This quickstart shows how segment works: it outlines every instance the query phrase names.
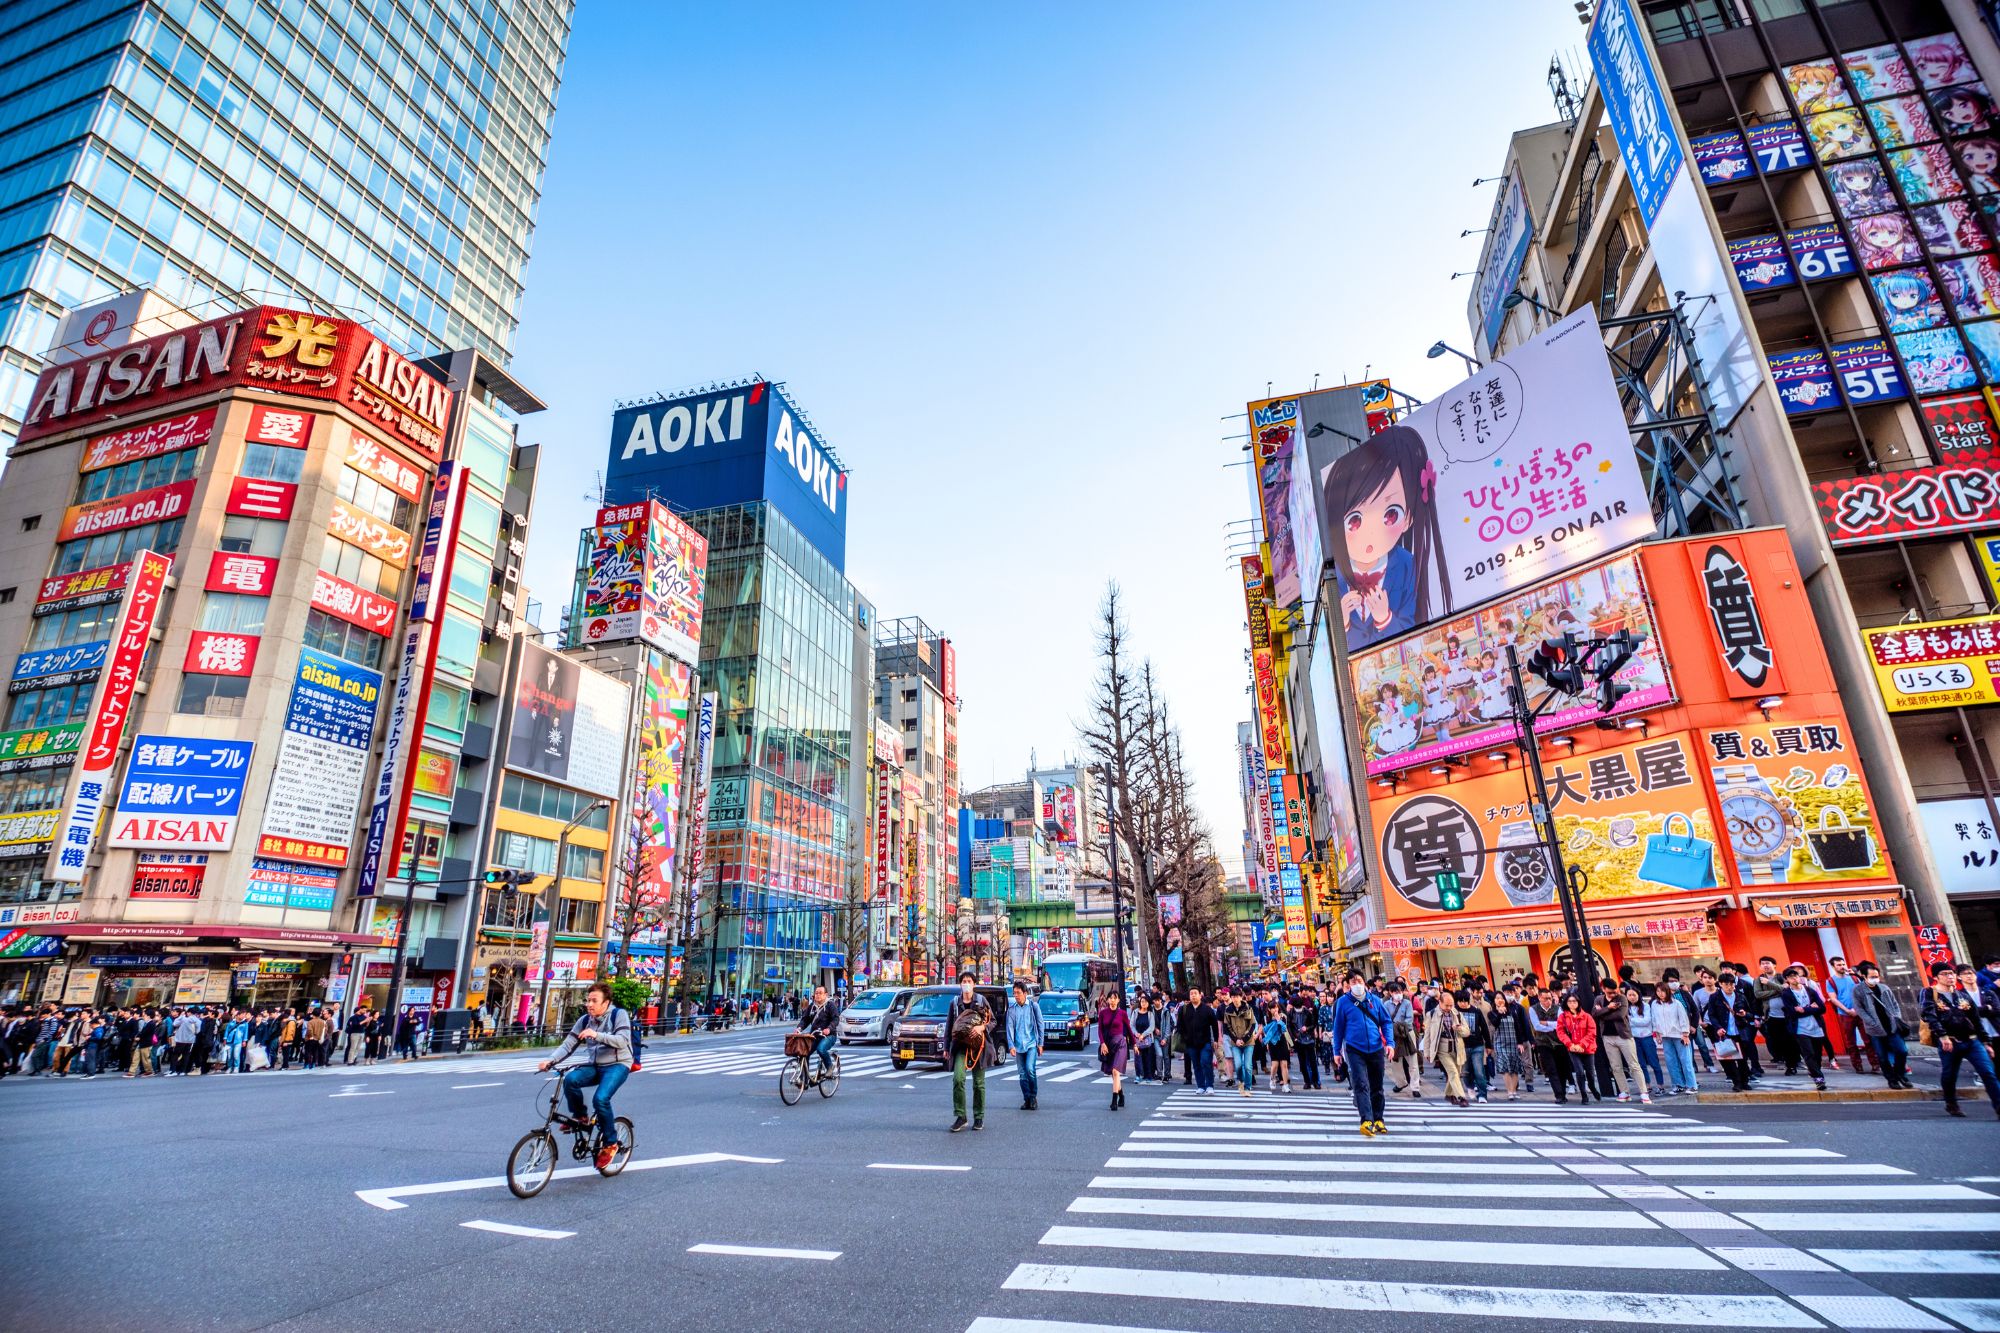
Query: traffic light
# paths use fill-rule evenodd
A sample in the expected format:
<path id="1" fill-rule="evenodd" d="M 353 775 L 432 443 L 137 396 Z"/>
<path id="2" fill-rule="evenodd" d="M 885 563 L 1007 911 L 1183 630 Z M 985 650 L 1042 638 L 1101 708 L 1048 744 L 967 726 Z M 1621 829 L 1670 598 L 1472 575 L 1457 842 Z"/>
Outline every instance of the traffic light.
<path id="1" fill-rule="evenodd" d="M 1459 873 L 1455 871 L 1439 871 L 1434 876 L 1434 883 L 1439 895 L 1441 911 L 1449 912 L 1464 911 L 1465 901 Z"/>
<path id="2" fill-rule="evenodd" d="M 490 869 L 484 873 L 484 884 L 490 887 L 527 889 L 533 885 L 537 877 L 534 872 L 525 870 L 505 869 Z"/>
<path id="3" fill-rule="evenodd" d="M 1544 639 L 1531 653 L 1526 664 L 1529 672 L 1560 693 L 1579 696 L 1584 690 L 1583 672 L 1579 664 L 1580 647 L 1575 633 L 1566 633 L 1558 638 Z"/>
<path id="4" fill-rule="evenodd" d="M 1628 630 L 1621 630 L 1604 640 L 1592 662 L 1592 673 L 1599 687 L 1599 711 L 1607 716 L 1613 713 L 1622 697 L 1630 692 L 1631 687 L 1617 682 L 1612 678 L 1630 659 L 1644 638 Z"/>

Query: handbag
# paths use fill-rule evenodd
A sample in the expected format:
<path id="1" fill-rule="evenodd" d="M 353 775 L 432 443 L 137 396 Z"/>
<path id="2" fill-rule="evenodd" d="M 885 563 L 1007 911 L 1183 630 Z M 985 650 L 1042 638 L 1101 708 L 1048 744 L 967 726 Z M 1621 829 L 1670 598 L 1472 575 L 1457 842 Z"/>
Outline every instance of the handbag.
<path id="1" fill-rule="evenodd" d="M 1695 889 L 1714 887 L 1716 883 L 1713 871 L 1714 844 L 1695 835 L 1693 822 L 1685 813 L 1675 812 L 1667 816 L 1662 833 L 1648 835 L 1644 855 L 1637 872 L 1637 878 L 1674 888 Z M 1686 827 L 1684 835 L 1674 833 L 1676 820 Z"/>
<path id="2" fill-rule="evenodd" d="M 247 1065 L 250 1070 L 255 1071 L 268 1069 L 270 1065 L 270 1059 L 264 1047 L 253 1043 L 249 1048 Z"/>
<path id="3" fill-rule="evenodd" d="M 1807 830 L 1805 834 L 1808 850 L 1815 864 L 1823 871 L 1865 870 L 1875 864 L 1877 856 L 1873 835 L 1868 829 L 1852 826 L 1842 808 L 1830 805 L 1822 807 L 1818 828 Z M 1838 827 L 1829 827 L 1829 819 L 1837 814 L 1839 818 Z"/>
<path id="4" fill-rule="evenodd" d="M 1719 1036 L 1713 1044 L 1713 1051 L 1716 1058 L 1723 1060 L 1733 1060 L 1739 1058 L 1741 1054 L 1740 1048 L 1735 1040 L 1727 1036 Z"/>

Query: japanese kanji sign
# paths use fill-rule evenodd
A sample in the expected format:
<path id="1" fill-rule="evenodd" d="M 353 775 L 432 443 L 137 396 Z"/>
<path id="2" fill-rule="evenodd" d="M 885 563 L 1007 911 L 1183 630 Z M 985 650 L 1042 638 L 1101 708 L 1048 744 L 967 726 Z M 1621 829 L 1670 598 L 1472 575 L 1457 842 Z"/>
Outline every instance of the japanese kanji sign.
<path id="1" fill-rule="evenodd" d="M 1901 536 L 1930 536 L 2000 526 L 2000 450 L 1982 447 L 1954 453 L 1946 463 L 1863 476 L 1816 481 L 1813 485 L 1815 499 L 1834 546 L 1879 542 Z"/>
<path id="2" fill-rule="evenodd" d="M 422 496 L 425 486 L 424 474 L 398 457 L 392 450 L 362 434 L 357 433 L 350 436 L 345 460 L 347 465 L 389 487 L 408 500 L 415 501 Z"/>
<path id="3" fill-rule="evenodd" d="M 84 606 L 100 605 L 117 599 L 122 592 L 131 570 L 131 561 L 107 566 L 51 576 L 43 580 L 38 591 L 36 614 L 43 615 Z"/>
<path id="4" fill-rule="evenodd" d="M 108 793 L 107 789 L 171 565 L 170 555 L 142 550 L 136 557 L 107 662 L 102 674 L 80 751 L 75 785 L 53 859 L 49 877 L 62 883 L 81 883 Z"/>
<path id="5" fill-rule="evenodd" d="M 227 851 L 231 847 L 250 767 L 253 742 L 141 734 L 135 740 L 106 845 L 118 847 Z"/>
<path id="6" fill-rule="evenodd" d="M 1886 705 L 1890 711 L 1914 711 L 2000 702 L 2000 623 L 2000 617 L 1986 616 L 1945 621 L 1903 624 L 1862 632 Z"/>
<path id="7" fill-rule="evenodd" d="M 160 419 L 93 438 L 86 445 L 78 471 L 86 472 L 207 444 L 212 435 L 216 412 L 211 408 L 196 413 Z"/>
<path id="8" fill-rule="evenodd" d="M 275 587 L 275 577 L 279 562 L 275 557 L 219 551 L 213 554 L 204 585 L 204 590 L 270 597 Z"/>
<path id="9" fill-rule="evenodd" d="M 1785 692 L 1784 677 L 1764 614 L 1759 608 L 1744 542 L 1731 536 L 1684 544 L 1705 601 L 1712 641 L 1724 668 L 1724 680 L 1731 697 L 1754 697 Z"/>
<path id="10" fill-rule="evenodd" d="M 296 485 L 286 482 L 238 476 L 231 481 L 226 512 L 251 517 L 280 520 L 289 518 L 297 490 Z"/>
<path id="11" fill-rule="evenodd" d="M 7 691 L 11 695 L 33 690 L 59 687 L 94 679 L 108 656 L 109 640 L 101 640 L 24 653 L 17 659 Z"/>
<path id="12" fill-rule="evenodd" d="M 182 669 L 188 673 L 212 675 L 247 676 L 252 674 L 260 641 L 260 636 L 199 630 L 191 633 Z"/>
<path id="13" fill-rule="evenodd" d="M 399 607 L 393 600 L 368 591 L 321 570 L 316 571 L 311 596 L 311 605 L 370 632 L 385 636 L 392 633 Z"/>
<path id="14" fill-rule="evenodd" d="M 342 540 L 400 569 L 408 564 L 411 545 L 411 535 L 336 497 L 329 522 L 329 531 Z"/>
<path id="15" fill-rule="evenodd" d="M 1721 820 L 1716 849 L 1719 863 L 1726 852 L 1737 884 L 1749 887 L 1890 879 L 1893 875 L 1878 829 L 1861 762 L 1845 720 L 1837 717 L 1765 722 L 1702 731 L 1697 765 L 1709 771 Z"/>
<path id="16" fill-rule="evenodd" d="M 301 651 L 257 850 L 260 855 L 281 860 L 338 867 L 348 864 L 368 762 L 382 680 L 378 673 L 307 648 Z"/>
<path id="17" fill-rule="evenodd" d="M 251 410 L 246 430 L 246 441 L 302 449 L 309 447 L 315 419 L 315 414 L 291 408 L 259 406 Z"/>
<path id="18" fill-rule="evenodd" d="M 1953 894 L 1985 893 L 2000 883 L 2000 823 L 1993 810 L 1981 797 L 1919 802 L 1918 813 L 1945 892 Z"/>

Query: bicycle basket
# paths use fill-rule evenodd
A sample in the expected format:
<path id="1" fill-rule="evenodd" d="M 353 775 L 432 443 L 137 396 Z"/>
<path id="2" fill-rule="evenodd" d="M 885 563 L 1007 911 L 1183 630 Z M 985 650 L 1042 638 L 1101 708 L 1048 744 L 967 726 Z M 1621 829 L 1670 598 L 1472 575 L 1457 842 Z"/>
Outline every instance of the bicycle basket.
<path id="1" fill-rule="evenodd" d="M 789 1058 L 795 1058 L 811 1054 L 816 1044 L 815 1039 L 809 1034 L 804 1032 L 794 1032 L 787 1035 L 785 1043 L 785 1055 Z"/>

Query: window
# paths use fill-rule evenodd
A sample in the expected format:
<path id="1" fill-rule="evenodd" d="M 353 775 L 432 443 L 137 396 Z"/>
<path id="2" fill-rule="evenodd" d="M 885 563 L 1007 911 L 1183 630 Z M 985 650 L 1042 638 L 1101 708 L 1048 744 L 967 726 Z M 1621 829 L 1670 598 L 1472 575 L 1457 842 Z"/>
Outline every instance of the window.
<path id="1" fill-rule="evenodd" d="M 40 529 L 41 515 L 30 515 L 23 518 L 21 522 L 21 528 L 23 532 L 32 532 Z"/>
<path id="2" fill-rule="evenodd" d="M 326 572 L 364 589 L 392 597 L 397 595 L 401 571 L 377 558 L 328 534 L 325 539 L 320 568 Z"/>
<path id="3" fill-rule="evenodd" d="M 188 674 L 183 677 L 179 699 L 176 708 L 176 713 L 219 717 L 241 717 L 249 685 L 249 677 Z"/>
<path id="4" fill-rule="evenodd" d="M 414 515 L 413 503 L 381 483 L 351 468 L 341 468 L 335 489 L 341 498 L 406 532 L 411 529 Z"/>
<path id="5" fill-rule="evenodd" d="M 297 484 L 304 473 L 305 450 L 261 443 L 250 443 L 246 447 L 240 472 L 242 476 Z"/>
<path id="6" fill-rule="evenodd" d="M 205 594 L 201 611 L 200 628 L 204 630 L 244 634 L 259 634 L 263 632 L 270 598 L 243 594 L 210 592 Z"/>
<path id="7" fill-rule="evenodd" d="M 62 543 L 57 547 L 52 572 L 58 574 L 101 568 L 131 560 L 139 551 L 148 549 L 169 554 L 177 551 L 184 519 L 176 518 L 160 523 L 146 524 Z"/>
<path id="8" fill-rule="evenodd" d="M 372 669 L 379 669 L 386 641 L 384 637 L 345 621 L 320 608 L 312 608 L 307 615 L 303 636 L 305 646 Z"/>
<path id="9" fill-rule="evenodd" d="M 15 599 L 17 590 L 14 586 L 5 588 L 0 588 L 0 605 L 4 605 L 11 604 Z"/>
<path id="10" fill-rule="evenodd" d="M 103 606 L 74 609 L 35 619 L 29 634 L 27 648 L 31 651 L 110 639 L 119 611 L 119 604 L 114 602 Z"/>
<path id="11" fill-rule="evenodd" d="M 510 772 L 504 779 L 501 800 L 503 808 L 567 823 L 578 816 L 596 798 Z M 609 806 L 600 806 L 577 826 L 603 831 L 608 829 Z"/>
<path id="12" fill-rule="evenodd" d="M 33 690 L 14 697 L 9 703 L 4 730 L 15 730 L 30 727 L 52 726 L 81 718 L 88 710 L 96 685 L 93 681 L 39 690 Z"/>
<path id="13" fill-rule="evenodd" d="M 433 684 L 427 716 L 427 726 L 462 735 L 466 731 L 470 702 L 470 693 L 465 689 L 442 682 Z"/>
<path id="14" fill-rule="evenodd" d="M 287 527 L 283 521 L 233 515 L 225 518 L 218 541 L 218 548 L 223 552 L 274 557 L 281 556 Z"/>
<path id="15" fill-rule="evenodd" d="M 86 503 L 186 480 L 195 476 L 203 450 L 194 448 L 132 461 L 86 473 L 78 484 L 77 503 Z"/>
<path id="16" fill-rule="evenodd" d="M 558 903 L 555 930 L 561 934 L 578 934 L 595 936 L 598 932 L 598 917 L 601 904 L 593 900 L 562 898 Z"/>
<path id="17" fill-rule="evenodd" d="M 442 620 L 439 632 L 438 660 L 440 665 L 457 675 L 468 678 L 473 675 L 480 649 L 481 626 L 454 612 L 448 610 Z"/>

